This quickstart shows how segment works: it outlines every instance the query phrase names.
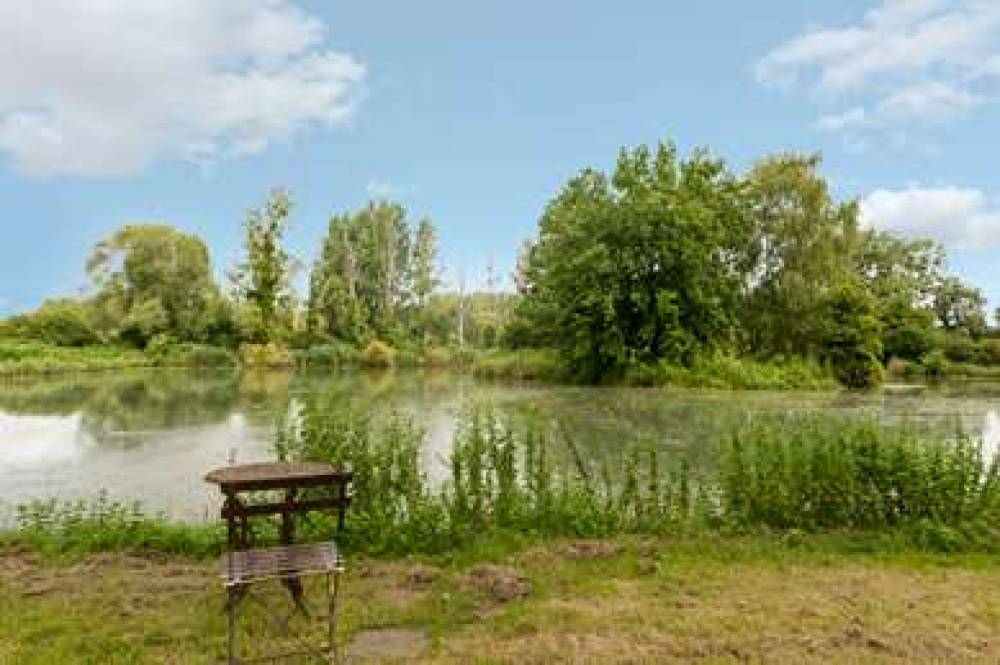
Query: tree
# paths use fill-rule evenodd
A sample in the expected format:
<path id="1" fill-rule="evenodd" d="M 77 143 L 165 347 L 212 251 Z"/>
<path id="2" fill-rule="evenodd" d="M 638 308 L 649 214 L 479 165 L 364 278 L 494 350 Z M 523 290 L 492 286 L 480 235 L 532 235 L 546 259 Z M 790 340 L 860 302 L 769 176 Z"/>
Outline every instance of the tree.
<path id="1" fill-rule="evenodd" d="M 384 201 L 377 201 L 356 212 L 334 215 L 331 219 L 321 253 L 310 274 L 309 318 L 320 333 L 362 344 L 371 335 L 385 339 L 398 338 L 413 331 L 412 324 L 420 319 L 419 313 L 427 309 L 429 297 L 437 286 L 436 249 L 436 232 L 429 219 L 421 220 L 414 231 L 406 220 L 406 212 L 401 206 Z"/>
<path id="2" fill-rule="evenodd" d="M 145 224 L 125 226 L 109 238 L 97 244 L 87 264 L 87 270 L 98 289 L 94 299 L 96 326 L 110 335 L 142 347 L 156 334 L 168 334 L 180 340 L 198 340 L 205 326 L 205 313 L 210 304 L 220 297 L 212 276 L 208 249 L 200 239 L 165 225 Z"/>
<path id="3" fill-rule="evenodd" d="M 966 285 L 956 277 L 951 276 L 944 279 L 933 292 L 933 308 L 940 324 L 946 331 L 961 331 L 976 339 L 984 333 L 986 328 L 985 306 L 986 300 L 980 289 Z"/>
<path id="4" fill-rule="evenodd" d="M 825 181 L 818 172 L 819 157 L 790 154 L 771 157 L 756 164 L 745 179 L 751 203 L 749 210 L 752 227 L 752 242 L 745 257 L 750 263 L 743 319 L 747 347 L 757 352 L 811 355 L 819 351 L 818 317 L 827 291 L 834 285 L 850 277 L 860 245 L 856 205 L 833 202 Z"/>
<path id="5" fill-rule="evenodd" d="M 292 259 L 283 246 L 284 235 L 288 227 L 291 204 L 288 192 L 279 189 L 272 191 L 262 209 L 251 209 L 247 214 L 244 226 L 245 232 L 246 261 L 237 268 L 233 278 L 239 295 L 250 307 L 250 312 L 244 312 L 244 325 L 248 328 L 247 335 L 257 341 L 269 341 L 279 334 L 281 330 L 289 327 L 292 301 L 290 286 L 292 266 Z"/>
<path id="6" fill-rule="evenodd" d="M 538 239 L 530 254 L 524 281 L 530 286 L 520 312 L 538 329 L 548 329 L 573 372 L 595 381 L 634 362 L 666 360 L 688 364 L 704 349 L 730 345 L 743 276 L 743 251 L 749 240 L 743 187 L 720 161 L 699 150 L 686 161 L 678 160 L 674 146 L 661 143 L 654 152 L 645 147 L 622 151 L 611 178 L 594 170 L 582 171 L 546 208 L 541 219 Z"/>
<path id="7" fill-rule="evenodd" d="M 824 296 L 820 311 L 822 352 L 820 357 L 831 365 L 839 381 L 850 388 L 869 388 L 878 384 L 882 377 L 882 366 L 880 360 L 882 354 L 881 335 L 877 304 L 872 295 L 860 280 L 854 279 L 834 286 Z"/>
<path id="8" fill-rule="evenodd" d="M 418 224 L 412 246 L 411 266 L 412 270 L 412 295 L 416 305 L 421 308 L 426 306 L 429 297 L 435 290 L 439 284 L 436 260 L 437 249 L 435 228 L 429 219 L 423 218 Z"/>

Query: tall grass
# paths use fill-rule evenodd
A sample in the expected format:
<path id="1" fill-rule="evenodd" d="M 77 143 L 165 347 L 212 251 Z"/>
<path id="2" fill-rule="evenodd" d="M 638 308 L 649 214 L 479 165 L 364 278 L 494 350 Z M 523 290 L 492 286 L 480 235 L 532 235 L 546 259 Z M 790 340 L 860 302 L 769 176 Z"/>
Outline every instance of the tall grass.
<path id="1" fill-rule="evenodd" d="M 53 499 L 31 501 L 17 506 L 14 513 L 15 533 L 0 534 L 0 545 L 5 540 L 47 553 L 81 553 L 113 550 L 154 551 L 202 556 L 219 552 L 224 541 L 222 528 L 218 525 L 170 524 L 161 515 L 148 515 L 138 502 L 129 503 L 112 500 L 103 492 L 92 500 L 61 501 Z"/>
<path id="2" fill-rule="evenodd" d="M 825 417 L 800 417 L 792 420 L 766 419 L 736 432 L 721 450 L 718 483 L 721 503 L 729 520 L 742 525 L 814 529 L 880 529 L 926 521 L 944 524 L 962 524 L 1000 513 L 1000 458 L 986 459 L 981 444 L 959 429 L 950 437 L 930 437 L 907 425 L 888 427 L 874 422 Z"/>

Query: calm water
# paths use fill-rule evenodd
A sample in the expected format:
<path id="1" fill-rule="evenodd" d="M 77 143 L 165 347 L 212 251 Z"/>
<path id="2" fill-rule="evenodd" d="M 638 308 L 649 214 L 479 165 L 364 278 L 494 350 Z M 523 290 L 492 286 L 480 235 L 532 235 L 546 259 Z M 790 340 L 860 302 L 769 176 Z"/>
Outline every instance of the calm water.
<path id="1" fill-rule="evenodd" d="M 946 424 L 958 422 L 971 431 L 981 433 L 992 448 L 1000 441 L 1000 384 L 968 384 L 932 390 L 916 386 L 903 387 L 875 395 L 692 391 L 661 389 L 575 387 L 485 382 L 445 373 L 357 373 L 332 375 L 244 374 L 184 370 L 105 373 L 67 379 L 0 380 L 0 516 L 17 502 L 37 497 L 76 497 L 93 495 L 104 488 L 114 498 L 135 499 L 174 518 L 197 519 L 216 514 L 217 496 L 201 479 L 205 472 L 230 461 L 247 462 L 271 459 L 269 440 L 274 421 L 295 399 L 321 392 L 332 392 L 339 401 L 361 401 L 377 409 L 401 409 L 414 415 L 428 430 L 424 462 L 431 476 L 441 474 L 447 459 L 456 414 L 468 400 L 488 400 L 503 410 L 531 410 L 564 424 L 593 456 L 613 454 L 622 443 L 642 437 L 663 448 L 697 457 L 728 428 L 756 414 L 826 411 Z"/>

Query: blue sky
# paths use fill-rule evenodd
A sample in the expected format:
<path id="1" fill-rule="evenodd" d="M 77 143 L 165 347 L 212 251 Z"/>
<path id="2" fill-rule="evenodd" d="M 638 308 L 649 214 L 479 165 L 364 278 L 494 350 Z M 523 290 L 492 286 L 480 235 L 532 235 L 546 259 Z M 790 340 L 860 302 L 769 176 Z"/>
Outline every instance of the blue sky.
<path id="1" fill-rule="evenodd" d="M 442 258 L 451 279 L 458 269 L 475 285 L 491 258 L 507 274 L 519 241 L 533 232 L 541 207 L 582 166 L 609 167 L 619 146 L 673 139 L 685 150 L 705 144 L 740 169 L 770 151 L 821 151 L 825 170 L 838 195 L 862 199 L 866 222 L 946 241 L 954 269 L 1000 303 L 1000 184 L 995 159 L 1000 131 L 1000 4 L 992 0 L 915 0 L 739 3 L 717 0 L 698 2 L 313 2 L 286 0 L 176 0 L 167 4 L 108 0 L 98 12 L 90 2 L 15 0 L 0 7 L 0 196 L 4 210 L 0 265 L 0 315 L 37 305 L 44 297 L 78 293 L 88 285 L 82 267 L 91 245 L 126 222 L 166 221 L 198 234 L 208 242 L 219 274 L 239 257 L 241 219 L 274 186 L 288 186 L 296 203 L 289 245 L 302 261 L 311 262 L 330 214 L 362 205 L 372 194 L 399 199 L 417 216 L 429 215 L 440 228 Z"/>

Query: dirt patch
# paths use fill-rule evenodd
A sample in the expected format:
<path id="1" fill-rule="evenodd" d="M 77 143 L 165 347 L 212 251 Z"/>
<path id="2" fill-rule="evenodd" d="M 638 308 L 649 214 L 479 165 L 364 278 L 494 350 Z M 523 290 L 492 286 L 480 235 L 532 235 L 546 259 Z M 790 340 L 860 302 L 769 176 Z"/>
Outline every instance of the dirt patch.
<path id="1" fill-rule="evenodd" d="M 564 548 L 563 552 L 567 557 L 579 559 L 609 557 L 619 554 L 622 550 L 622 546 L 615 542 L 596 540 L 582 540 L 571 543 Z"/>
<path id="2" fill-rule="evenodd" d="M 410 587 L 419 588 L 423 588 L 428 586 L 438 579 L 441 575 L 440 569 L 436 567 L 422 564 L 415 564 L 405 571 L 405 581 Z"/>
<path id="3" fill-rule="evenodd" d="M 460 578 L 460 582 L 485 594 L 493 601 L 497 603 L 504 603 L 529 596 L 532 589 L 530 580 L 516 570 L 507 566 L 485 564 L 476 566 L 465 575 Z"/>
<path id="4" fill-rule="evenodd" d="M 391 659 L 408 659 L 417 657 L 428 648 L 429 641 L 424 633 L 418 630 L 399 628 L 384 628 L 362 631 L 357 634 L 346 650 L 348 662 L 356 663 L 370 660 Z"/>

